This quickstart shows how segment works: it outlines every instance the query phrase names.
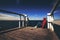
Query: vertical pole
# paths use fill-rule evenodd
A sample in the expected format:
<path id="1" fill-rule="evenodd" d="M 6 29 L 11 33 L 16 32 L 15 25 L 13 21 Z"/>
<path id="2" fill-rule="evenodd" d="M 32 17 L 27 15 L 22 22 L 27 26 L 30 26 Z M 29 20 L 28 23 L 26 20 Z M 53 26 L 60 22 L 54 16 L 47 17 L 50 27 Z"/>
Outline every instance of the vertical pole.
<path id="1" fill-rule="evenodd" d="M 20 14 L 19 23 L 19 28 L 21 28 L 21 16 Z"/>
<path id="2" fill-rule="evenodd" d="M 24 15 L 24 25 L 26 28 L 26 17 Z"/>
<path id="3" fill-rule="evenodd" d="M 25 18 L 26 24 L 25 24 L 27 28 L 27 23 L 28 19 L 27 21 L 27 16 Z"/>
<path id="4" fill-rule="evenodd" d="M 24 17 L 23 15 L 22 23 L 22 27 L 24 27 Z"/>
<path id="5" fill-rule="evenodd" d="M 27 23 L 28 19 L 27 20 L 27 15 L 24 16 L 25 23 L 25 27 L 27 27 Z"/>
<path id="6" fill-rule="evenodd" d="M 48 13 L 47 15 L 47 19 L 48 23 L 47 24 L 47 28 L 51 30 L 52 31 L 54 31 L 53 25 L 53 21 L 54 21 L 53 15 L 50 14 L 52 13 Z"/>

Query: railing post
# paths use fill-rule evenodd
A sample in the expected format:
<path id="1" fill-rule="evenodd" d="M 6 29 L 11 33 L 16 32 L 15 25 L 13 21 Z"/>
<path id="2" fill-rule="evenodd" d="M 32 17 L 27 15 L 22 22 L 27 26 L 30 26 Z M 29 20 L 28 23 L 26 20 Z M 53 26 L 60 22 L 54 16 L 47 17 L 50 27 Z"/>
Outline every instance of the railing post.
<path id="1" fill-rule="evenodd" d="M 28 17 L 26 14 L 24 19 L 25 21 L 25 25 L 27 28 Z"/>
<path id="2" fill-rule="evenodd" d="M 26 28 L 27 26 L 27 21 L 28 23 L 27 15 L 26 17 Z"/>
<path id="3" fill-rule="evenodd" d="M 18 16 L 20 16 L 19 21 L 19 28 L 21 28 L 21 15 Z"/>
<path id="4" fill-rule="evenodd" d="M 22 23 L 22 27 L 24 27 L 24 17 L 23 15 Z"/>
<path id="5" fill-rule="evenodd" d="M 47 16 L 47 28 L 51 30 L 52 31 L 54 31 L 53 24 L 52 22 L 54 21 L 53 15 L 50 14 L 52 13 L 48 13 Z"/>

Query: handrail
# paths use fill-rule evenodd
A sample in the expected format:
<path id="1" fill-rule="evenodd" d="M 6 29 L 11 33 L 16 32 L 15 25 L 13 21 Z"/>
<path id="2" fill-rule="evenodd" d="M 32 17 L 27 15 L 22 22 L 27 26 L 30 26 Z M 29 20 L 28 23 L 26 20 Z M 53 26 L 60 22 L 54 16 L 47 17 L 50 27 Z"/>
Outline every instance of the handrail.
<path id="1" fill-rule="evenodd" d="M 59 4 L 59 2 L 60 0 L 56 0 L 55 4 L 54 4 L 52 9 L 50 13 L 51 13 L 52 16 L 53 14 L 53 13 Z"/>
<path id="2" fill-rule="evenodd" d="M 0 12 L 4 12 L 13 14 L 25 16 L 24 14 L 17 14 L 19 13 L 9 11 L 0 9 Z"/>

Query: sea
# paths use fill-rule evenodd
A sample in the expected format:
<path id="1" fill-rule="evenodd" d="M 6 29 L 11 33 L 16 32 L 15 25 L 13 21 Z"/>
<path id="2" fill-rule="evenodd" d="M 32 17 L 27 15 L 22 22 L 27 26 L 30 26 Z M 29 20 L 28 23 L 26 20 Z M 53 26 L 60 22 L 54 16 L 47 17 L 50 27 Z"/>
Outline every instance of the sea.
<path id="1" fill-rule="evenodd" d="M 19 21 L 17 20 L 0 20 L 0 31 L 10 29 L 14 28 L 19 27 Z M 42 20 L 29 20 L 27 23 L 27 27 L 30 26 L 28 27 L 33 27 L 37 25 L 40 26 L 41 26 Z M 22 20 L 21 22 L 21 27 L 22 25 Z"/>

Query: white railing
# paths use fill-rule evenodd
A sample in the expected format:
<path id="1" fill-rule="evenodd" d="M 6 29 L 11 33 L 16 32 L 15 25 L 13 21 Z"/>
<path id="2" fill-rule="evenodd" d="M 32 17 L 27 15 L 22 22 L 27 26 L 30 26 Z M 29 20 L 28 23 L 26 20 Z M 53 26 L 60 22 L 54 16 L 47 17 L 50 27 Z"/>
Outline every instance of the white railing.
<path id="1" fill-rule="evenodd" d="M 52 31 L 54 31 L 53 24 L 54 19 L 53 15 L 50 14 L 52 13 L 48 13 L 47 16 L 47 28 L 51 30 Z"/>
<path id="2" fill-rule="evenodd" d="M 22 27 L 26 26 L 25 27 L 27 26 L 27 23 L 26 22 L 28 21 L 27 17 L 28 19 L 27 15 L 25 15 L 23 16 L 24 20 L 22 22 Z M 20 14 L 19 24 L 19 28 L 21 28 L 21 16 Z"/>

